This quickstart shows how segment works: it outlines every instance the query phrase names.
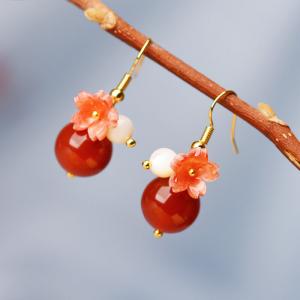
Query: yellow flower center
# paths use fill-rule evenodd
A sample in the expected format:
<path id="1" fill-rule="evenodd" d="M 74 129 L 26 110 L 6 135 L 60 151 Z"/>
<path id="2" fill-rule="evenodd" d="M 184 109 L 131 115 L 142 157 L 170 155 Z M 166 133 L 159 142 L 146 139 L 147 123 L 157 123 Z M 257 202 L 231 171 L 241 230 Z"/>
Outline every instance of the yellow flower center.
<path id="1" fill-rule="evenodd" d="M 99 117 L 99 113 L 97 111 L 93 111 L 92 114 L 93 119 L 94 118 L 98 118 Z"/>
<path id="2" fill-rule="evenodd" d="M 194 177 L 196 175 L 196 171 L 194 169 L 190 169 L 188 172 L 191 177 Z"/>

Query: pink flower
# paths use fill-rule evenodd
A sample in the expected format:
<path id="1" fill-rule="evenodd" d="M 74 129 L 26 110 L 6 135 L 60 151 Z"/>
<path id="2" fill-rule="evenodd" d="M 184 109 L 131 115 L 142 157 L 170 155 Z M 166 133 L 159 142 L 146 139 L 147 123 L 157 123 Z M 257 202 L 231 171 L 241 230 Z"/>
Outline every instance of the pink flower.
<path id="1" fill-rule="evenodd" d="M 113 107 L 113 98 L 102 90 L 95 94 L 91 94 L 83 91 L 79 93 L 77 97 L 74 98 L 75 103 L 79 111 L 75 113 L 70 122 L 73 123 L 73 129 L 77 131 L 88 130 L 88 134 L 91 140 L 94 141 L 98 140 L 100 141 L 106 138 L 109 127 L 116 127 L 118 120 L 118 114 L 117 110 Z"/>
<path id="2" fill-rule="evenodd" d="M 174 193 L 181 192 L 186 190 L 191 197 L 196 199 L 202 196 L 206 193 L 206 185 L 205 181 L 212 181 L 216 180 L 219 176 L 219 167 L 215 163 L 208 161 L 208 154 L 206 148 L 195 148 L 197 149 L 192 149 L 186 154 L 178 154 L 171 163 L 171 167 L 175 173 L 169 178 L 169 184 L 172 189 Z"/>

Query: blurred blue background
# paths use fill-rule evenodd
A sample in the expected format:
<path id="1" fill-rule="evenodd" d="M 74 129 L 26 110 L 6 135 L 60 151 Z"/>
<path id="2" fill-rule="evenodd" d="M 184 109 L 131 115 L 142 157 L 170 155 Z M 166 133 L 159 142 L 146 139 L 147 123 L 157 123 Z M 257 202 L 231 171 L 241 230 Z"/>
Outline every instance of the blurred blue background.
<path id="1" fill-rule="evenodd" d="M 128 89 L 125 100 L 118 109 L 134 121 L 138 146 L 130 151 L 122 146 L 115 146 L 112 161 L 104 172 L 92 178 L 68 180 L 55 160 L 53 146 L 57 134 L 75 111 L 73 98 L 81 89 L 93 92 L 102 89 L 109 91 L 119 80 L 134 59 L 136 52 L 86 20 L 78 9 L 65 1 L 2 0 L 0 4 L 0 150 L 1 193 L 0 198 L 0 299 L 6 300 L 157 299 L 300 299 L 300 259 L 300 218 L 299 173 L 268 140 L 243 121 L 238 120 L 237 139 L 241 152 L 239 156 L 232 155 L 229 137 L 231 113 L 220 107 L 215 110 L 215 134 L 209 145 L 210 158 L 220 164 L 222 177 L 210 186 L 202 202 L 202 211 L 196 223 L 182 234 L 165 236 L 162 240 L 153 240 L 151 227 L 144 221 L 140 208 L 140 194 L 154 175 L 141 169 L 140 162 L 160 147 L 168 147 L 178 152 L 185 151 L 192 141 L 200 135 L 206 123 L 210 100 L 147 58 L 140 73 Z M 116 1 L 105 1 L 129 22 L 167 49 L 224 86 L 235 90 L 254 107 L 262 101 L 271 105 L 282 119 L 289 123 L 296 134 L 300 137 L 300 84 L 300 2 L 295 0 L 209 1 Z"/>

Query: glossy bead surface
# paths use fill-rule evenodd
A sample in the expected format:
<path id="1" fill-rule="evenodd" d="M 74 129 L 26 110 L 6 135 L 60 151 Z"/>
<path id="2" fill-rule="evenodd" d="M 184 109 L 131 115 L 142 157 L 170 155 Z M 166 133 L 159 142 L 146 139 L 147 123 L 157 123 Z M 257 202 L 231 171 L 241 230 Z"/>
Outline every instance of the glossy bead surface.
<path id="1" fill-rule="evenodd" d="M 60 132 L 56 139 L 55 150 L 56 157 L 61 166 L 68 172 L 76 176 L 91 176 L 96 174 L 103 170 L 106 167 L 110 160 L 112 155 L 112 145 L 110 141 L 106 139 L 99 141 L 91 141 L 86 130 L 80 131 L 75 131 L 73 128 L 73 124 L 67 124 Z"/>
<path id="2" fill-rule="evenodd" d="M 191 198 L 186 191 L 177 193 L 173 193 L 168 184 L 168 179 L 161 178 L 157 178 L 150 182 L 144 191 L 141 204 L 143 213 L 145 218 L 152 227 L 166 233 L 174 233 L 182 231 L 191 225 L 197 217 L 200 209 L 200 200 Z"/>
<path id="3" fill-rule="evenodd" d="M 175 158 L 176 154 L 173 150 L 166 148 L 160 148 L 155 151 L 152 154 L 149 160 L 150 162 L 150 169 L 155 175 L 159 177 L 164 178 L 170 177 L 173 173 L 173 171 L 171 167 L 171 163 L 174 158 Z"/>
<path id="4" fill-rule="evenodd" d="M 119 118 L 116 127 L 110 127 L 107 134 L 107 137 L 111 142 L 115 143 L 124 144 L 132 136 L 134 129 L 132 121 L 127 117 L 123 115 L 119 115 Z"/>

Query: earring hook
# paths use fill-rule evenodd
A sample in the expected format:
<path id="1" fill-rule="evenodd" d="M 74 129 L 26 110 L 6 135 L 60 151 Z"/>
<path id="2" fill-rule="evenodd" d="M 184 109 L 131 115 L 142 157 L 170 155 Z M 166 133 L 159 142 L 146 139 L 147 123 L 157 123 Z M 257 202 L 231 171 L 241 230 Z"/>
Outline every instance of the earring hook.
<path id="1" fill-rule="evenodd" d="M 139 52 L 129 71 L 128 74 L 130 74 L 132 77 L 134 73 L 136 73 L 137 70 L 142 63 L 144 58 L 144 53 L 147 48 L 150 44 L 151 43 L 151 39 L 149 37 L 149 40 L 148 38 Z"/>
<path id="2" fill-rule="evenodd" d="M 234 95 L 237 96 L 237 95 L 234 91 L 230 90 L 225 90 L 216 97 L 210 107 L 208 117 L 209 115 L 209 126 L 206 127 L 204 132 L 200 140 L 198 141 L 193 142 L 192 146 L 190 147 L 194 148 L 201 147 L 205 147 L 206 145 L 209 141 L 213 133 L 214 129 L 213 115 L 213 111 L 215 106 L 219 101 L 221 99 L 226 97 L 230 95 Z M 231 132 L 231 142 L 235 153 L 238 154 L 238 149 L 235 138 L 236 118 L 236 114 L 233 114 Z"/>
<path id="3" fill-rule="evenodd" d="M 139 68 L 144 58 L 144 53 L 151 42 L 150 38 L 146 40 L 146 41 L 139 52 L 129 70 L 127 73 L 125 73 L 123 77 L 119 83 L 110 93 L 110 95 L 114 98 L 114 102 L 117 103 L 123 100 L 125 96 L 124 93 L 125 90 L 129 84 L 134 74 Z"/>

